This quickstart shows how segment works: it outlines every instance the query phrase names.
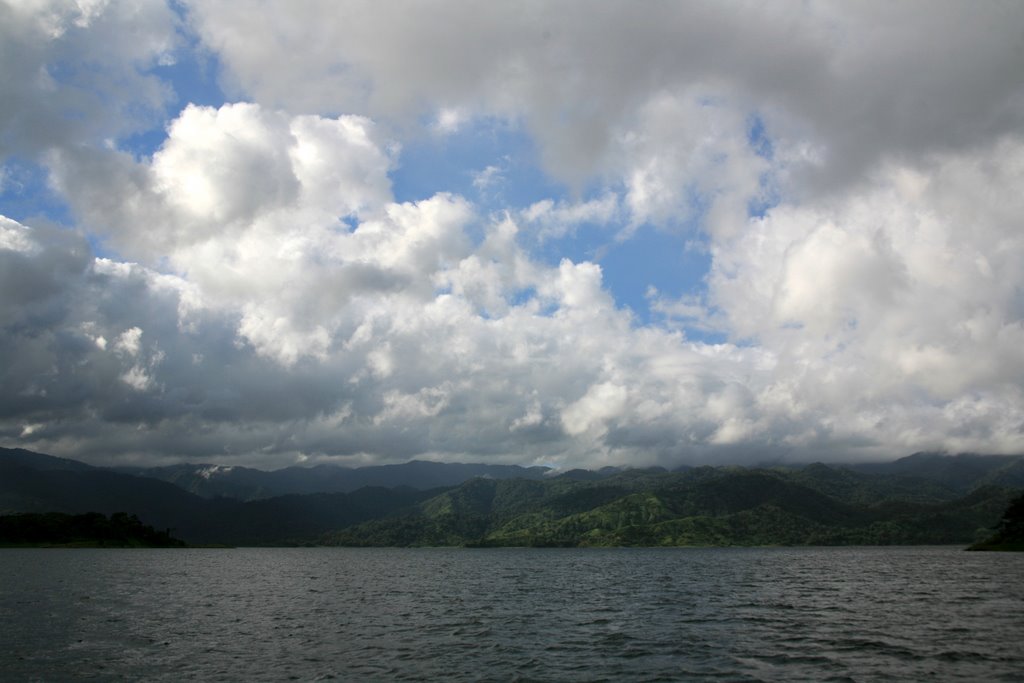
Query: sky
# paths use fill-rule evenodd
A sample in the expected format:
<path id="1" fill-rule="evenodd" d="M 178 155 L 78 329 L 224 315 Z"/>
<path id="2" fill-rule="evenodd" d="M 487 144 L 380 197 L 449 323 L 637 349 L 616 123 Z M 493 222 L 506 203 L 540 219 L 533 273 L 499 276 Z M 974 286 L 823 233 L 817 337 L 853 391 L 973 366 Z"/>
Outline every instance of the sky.
<path id="1" fill-rule="evenodd" d="M 886 460 L 923 450 L 1024 453 L 1024 5 L 1015 1 L 793 2 L 549 2 L 233 0 L 0 0 L 0 443 L 111 466 L 202 462 L 271 468 L 328 462 L 356 466 L 418 459 L 570 467 Z"/>

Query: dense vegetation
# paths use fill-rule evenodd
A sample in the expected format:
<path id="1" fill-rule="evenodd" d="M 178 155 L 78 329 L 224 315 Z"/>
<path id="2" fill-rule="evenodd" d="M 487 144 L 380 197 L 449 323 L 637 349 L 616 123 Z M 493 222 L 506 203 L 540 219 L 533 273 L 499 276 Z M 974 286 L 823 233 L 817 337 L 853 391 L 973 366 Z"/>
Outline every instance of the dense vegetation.
<path id="1" fill-rule="evenodd" d="M 679 473 L 632 471 L 593 481 L 557 479 L 541 481 L 476 479 L 434 497 L 413 508 L 325 535 L 324 543 L 342 545 L 599 546 L 841 545 L 852 544 L 968 544 L 987 534 L 1014 493 L 1013 489 L 984 485 L 961 498 L 931 487 L 896 486 L 888 479 L 816 466 L 800 469 L 701 468 Z"/>
<path id="2" fill-rule="evenodd" d="M 28 513 L 0 516 L 0 546 L 60 546 L 83 547 L 184 547 L 184 542 L 171 536 L 169 531 L 158 531 L 142 523 L 136 516 L 121 512 L 112 514 L 109 518 L 99 513 L 72 515 L 57 513 L 32 514 Z"/>
<path id="3" fill-rule="evenodd" d="M 245 500 L 227 496 L 233 485 L 238 495 L 251 496 L 253 489 L 242 486 L 252 472 L 209 472 L 222 493 L 210 498 L 186 491 L 205 470 L 196 465 L 180 469 L 192 473 L 175 484 L 141 472 L 125 473 L 16 449 L 0 449 L 0 513 L 114 513 L 127 509 L 143 522 L 194 544 L 259 545 L 304 545 L 321 543 L 351 545 L 581 546 L 638 545 L 971 544 L 991 535 L 1011 500 L 1024 489 L 1024 456 L 1002 456 L 919 454 L 886 463 L 844 466 L 817 464 L 787 467 L 702 467 L 668 472 L 664 469 L 551 472 L 494 466 L 411 463 L 358 470 L 296 472 L 294 467 L 263 474 L 258 486 L 280 490 L 300 480 L 302 487 L 313 486 L 310 474 L 321 475 L 327 489 L 373 479 L 382 485 L 345 492 L 318 492 Z M 455 480 L 456 484 L 425 490 L 436 482 Z M 395 485 L 414 479 L 418 487 Z"/>
<path id="4" fill-rule="evenodd" d="M 1004 514 L 999 527 L 995 534 L 987 539 L 971 546 L 970 550 L 1017 551 L 1024 552 L 1024 494 L 1011 502 Z"/>

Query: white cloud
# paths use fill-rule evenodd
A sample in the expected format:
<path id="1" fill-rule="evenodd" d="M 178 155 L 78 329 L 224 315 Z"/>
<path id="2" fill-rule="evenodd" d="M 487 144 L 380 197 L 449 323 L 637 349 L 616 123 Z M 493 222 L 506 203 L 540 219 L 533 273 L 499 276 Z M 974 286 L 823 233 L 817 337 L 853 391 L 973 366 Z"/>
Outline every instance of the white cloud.
<path id="1" fill-rule="evenodd" d="M 53 189 L 68 203 L 77 225 L 59 230 L 43 221 L 0 218 L 0 340 L 5 392 L 0 398 L 0 439 L 72 456 L 242 458 L 265 465 L 339 456 L 361 462 L 422 457 L 584 465 L 782 457 L 846 458 L 891 456 L 923 448 L 1024 450 L 1024 241 L 1020 228 L 1024 158 L 1019 9 L 995 4 L 913 3 L 694 5 L 572 2 L 526 7 L 460 2 L 400 5 L 266 2 L 258 13 L 235 2 L 189 2 L 189 22 L 223 67 L 224 85 L 245 101 L 214 107 L 188 105 L 167 123 L 165 140 L 149 157 L 123 150 L 123 137 L 159 112 L 168 92 L 151 67 L 174 57 L 176 18 L 160 3 L 0 5 L 0 154 L 44 154 Z M 467 122 L 515 127 L 529 138 L 551 179 L 570 189 L 487 218 L 465 198 L 449 193 L 395 202 L 389 176 L 400 163 L 401 143 L 425 135 L 458 136 Z M 685 233 L 706 246 L 711 262 L 706 289 L 672 298 L 651 290 L 649 307 L 665 321 L 650 325 L 616 302 L 599 265 L 545 252 L 557 239 L 602 229 L 627 239 L 644 223 Z M 474 161 L 478 191 L 515 182 L 503 161 Z M 714 330 L 725 342 L 700 344 L 673 328 Z M 98 65 L 62 75 L 58 62 Z"/>
<path id="2" fill-rule="evenodd" d="M 133 357 L 138 355 L 140 351 L 142 330 L 138 327 L 133 327 L 122 332 L 115 342 L 114 349 L 117 351 Z"/>
<path id="3" fill-rule="evenodd" d="M 883 168 L 861 192 L 817 204 L 778 207 L 750 224 L 741 237 L 716 245 L 709 292 L 736 336 L 752 338 L 779 358 L 779 373 L 787 378 L 786 393 L 790 407 L 818 405 L 817 411 L 828 414 L 831 433 L 863 431 L 858 414 L 879 414 L 872 433 L 884 442 L 941 446 L 963 429 L 964 410 L 948 411 L 952 405 L 985 404 L 990 415 L 998 405 L 1002 423 L 1015 426 L 999 435 L 987 433 L 988 448 L 1020 449 L 1024 407 L 1019 401 L 1019 383 L 1024 377 L 1024 313 L 1019 294 L 1024 283 L 1018 263 L 1024 258 L 1024 242 L 1014 218 L 1024 207 L 1013 188 L 1020 184 L 1024 143 L 1004 141 L 978 153 L 936 156 L 928 176 L 899 164 Z M 904 419 L 928 425 L 928 430 L 911 429 Z M 971 440 L 957 437 L 958 447 L 966 447 Z M 985 448 L 981 439 L 970 447 Z"/>
<path id="4" fill-rule="evenodd" d="M 61 451 L 64 435 L 75 434 L 76 449 L 86 452 L 212 453 L 228 442 L 236 453 L 274 453 L 286 463 L 304 453 L 401 460 L 422 455 L 578 465 L 713 458 L 716 448 L 729 447 L 730 458 L 829 452 L 836 458 L 889 454 L 924 445 L 1012 449 L 1021 419 L 1019 324 L 975 316 L 967 327 L 948 329 L 950 342 L 934 352 L 914 340 L 940 344 L 942 337 L 924 327 L 936 312 L 912 309 L 914 298 L 869 299 L 880 308 L 839 342 L 828 325 L 791 316 L 830 316 L 830 312 L 788 308 L 786 315 L 764 314 L 757 346 L 688 344 L 679 333 L 634 325 L 627 311 L 617 310 L 601 283 L 601 268 L 589 263 L 540 266 L 502 237 L 514 231 L 506 219 L 487 227 L 492 236 L 461 261 L 403 259 L 424 265 L 425 283 L 459 274 L 461 291 L 424 289 L 413 278 L 397 290 L 366 290 L 332 308 L 332 325 L 309 328 L 313 341 L 298 334 L 301 318 L 287 304 L 271 299 L 260 310 L 287 313 L 280 328 L 261 336 L 249 329 L 246 310 L 224 305 L 192 311 L 194 325 L 181 329 L 174 318 L 188 289 L 161 284 L 168 277 L 138 266 L 83 265 L 82 279 L 55 290 L 69 319 L 45 324 L 54 334 L 41 348 L 36 337 L 7 337 L 4 357 L 17 358 L 26 372 L 11 377 L 12 396 L 62 396 L 62 370 L 49 377 L 43 367 L 76 368 L 101 386 L 108 374 L 139 398 L 133 404 L 117 394 L 97 393 L 89 409 L 69 402 L 57 427 L 21 436 L 25 423 L 52 422 L 54 412 L 35 413 L 28 402 L 19 403 L 5 431 L 38 448 Z M 490 283 L 505 307 L 476 308 L 465 259 L 485 260 L 501 258 L 474 278 Z M 788 216 L 780 207 L 736 240 L 763 240 L 763 224 Z M 110 356 L 92 342 L 97 336 L 116 340 L 107 348 L 124 349 L 124 364 L 105 361 Z M 831 215 L 831 224 L 856 234 L 856 226 L 843 211 Z M 151 425 L 129 437 L 116 427 L 119 419 Z M 738 298 L 718 302 L 730 316 L 744 309 Z M 871 251 L 845 251 L 854 263 L 874 258 Z M 815 231 L 796 220 L 786 224 L 804 238 Z M 529 286 L 538 294 L 513 302 L 511 292 Z M 992 339 L 963 342 L 963 335 L 993 333 Z M 917 287 L 912 268 L 905 277 L 905 292 Z M 19 256 L 35 262 L 54 249 L 47 241 L 39 256 Z M 734 277 L 747 275 L 749 263 L 735 263 Z M 510 266 L 518 258 L 530 265 L 518 275 Z M 728 294 L 725 281 L 711 287 L 713 296 Z M 850 292 L 853 309 L 863 305 L 863 293 Z M 60 346 L 77 334 L 89 344 Z M 781 291 L 788 275 L 780 268 L 775 288 Z M 119 307 L 104 309 L 100 302 L 117 299 Z M 844 291 L 824 287 L 842 302 Z M 294 287 L 310 286 L 293 274 Z M 97 423 L 95 409 L 108 416 Z"/>
<path id="5" fill-rule="evenodd" d="M 263 210 L 293 203 L 297 198 L 299 186 L 286 145 L 279 142 L 289 135 L 288 118 L 271 113 L 265 114 L 257 105 L 235 104 L 216 109 L 190 105 L 169 125 L 167 142 L 154 156 L 152 166 L 153 190 L 166 200 L 170 209 L 179 211 L 184 219 L 195 218 L 205 227 L 209 222 L 226 227 L 238 221 L 249 222 Z"/>
<path id="6" fill-rule="evenodd" d="M 137 258 L 182 260 L 182 253 L 223 237 L 251 233 L 260 226 L 277 232 L 283 227 L 296 231 L 303 226 L 286 224 L 297 221 L 336 222 L 339 218 L 357 214 L 368 206 L 377 207 L 390 198 L 389 157 L 374 138 L 373 124 L 364 118 L 349 115 L 330 120 L 314 116 L 291 117 L 250 104 L 238 103 L 215 108 L 190 105 L 168 126 L 167 139 L 150 161 L 135 161 L 126 155 L 80 150 L 58 152 L 50 158 L 54 185 L 68 196 L 92 229 L 108 234 L 118 247 Z"/>
<path id="7" fill-rule="evenodd" d="M 465 111 L 457 108 L 441 108 L 438 112 L 433 127 L 436 132 L 443 135 L 448 135 L 456 133 L 466 122 L 469 117 Z"/>
<path id="8" fill-rule="evenodd" d="M 627 404 L 628 395 L 625 387 L 607 382 L 590 386 L 585 395 L 563 410 L 561 416 L 562 422 L 568 434 L 577 436 L 589 430 L 597 430 L 602 434 L 607 431 L 607 423 L 620 416 Z"/>
<path id="9" fill-rule="evenodd" d="M 45 429 L 45 425 L 40 423 L 33 423 L 24 425 L 20 434 L 20 438 L 26 438 L 41 431 L 41 430 Z"/>
<path id="10" fill-rule="evenodd" d="M 502 170 L 499 166 L 489 165 L 482 170 L 473 174 L 473 179 L 472 184 L 477 190 L 484 191 L 488 190 L 501 180 Z"/>
<path id="11" fill-rule="evenodd" d="M 614 154 L 622 156 L 614 165 L 623 176 L 625 187 L 624 200 L 631 218 L 631 229 L 644 222 L 673 225 L 700 224 L 711 234 L 729 234 L 739 229 L 747 218 L 748 203 L 760 197 L 762 177 L 771 169 L 770 163 L 756 152 L 747 139 L 749 124 L 743 107 L 696 89 L 681 95 L 658 94 L 640 109 L 636 118 L 616 141 Z"/>
<path id="12" fill-rule="evenodd" d="M 615 193 L 607 192 L 603 196 L 582 202 L 555 201 L 551 199 L 544 199 L 534 203 L 521 212 L 522 221 L 538 228 L 537 235 L 541 240 L 563 237 L 576 231 L 581 224 L 607 225 L 619 216 L 619 198 Z"/>
<path id="13" fill-rule="evenodd" d="M 182 297 L 182 319 L 190 308 L 219 306 L 241 311 L 240 336 L 257 349 L 291 363 L 304 355 L 324 357 L 331 327 L 339 323 L 330 309 L 366 289 L 389 288 L 394 280 L 422 274 L 417 259 L 441 258 L 452 245 L 443 243 L 445 227 L 428 236 L 417 212 L 426 211 L 439 221 L 447 220 L 439 198 L 414 207 L 388 207 L 390 157 L 375 140 L 371 122 L 355 116 L 328 119 L 312 116 L 291 117 L 244 103 L 215 108 L 189 106 L 168 126 L 168 139 L 149 162 L 131 160 L 123 155 L 59 154 L 53 157 L 54 181 L 95 231 L 105 233 L 122 252 L 155 265 L 165 263 L 187 276 L 188 297 Z M 376 218 L 363 223 L 357 235 L 338 219 L 367 212 Z"/>
<path id="14" fill-rule="evenodd" d="M 144 369 L 139 366 L 133 366 L 120 376 L 121 381 L 136 391 L 144 391 L 149 388 L 152 383 L 152 379 L 147 375 Z"/>
<path id="15" fill-rule="evenodd" d="M 34 250 L 36 246 L 32 240 L 28 228 L 13 220 L 4 216 L 0 215 L 0 249 L 22 252 L 30 252 Z"/>

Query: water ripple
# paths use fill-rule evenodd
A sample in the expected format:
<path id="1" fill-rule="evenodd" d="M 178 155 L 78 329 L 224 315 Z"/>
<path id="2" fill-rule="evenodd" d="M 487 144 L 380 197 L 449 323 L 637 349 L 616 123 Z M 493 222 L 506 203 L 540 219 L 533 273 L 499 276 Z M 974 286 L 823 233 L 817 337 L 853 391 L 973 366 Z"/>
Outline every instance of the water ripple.
<path id="1" fill-rule="evenodd" d="M 764 681 L 1019 680 L 1023 667 L 1024 555 L 967 553 L 947 548 L 843 548 L 835 549 L 396 550 L 370 549 L 108 550 L 0 550 L 0 670 L 5 680 L 235 680 L 666 681 L 689 680 Z"/>

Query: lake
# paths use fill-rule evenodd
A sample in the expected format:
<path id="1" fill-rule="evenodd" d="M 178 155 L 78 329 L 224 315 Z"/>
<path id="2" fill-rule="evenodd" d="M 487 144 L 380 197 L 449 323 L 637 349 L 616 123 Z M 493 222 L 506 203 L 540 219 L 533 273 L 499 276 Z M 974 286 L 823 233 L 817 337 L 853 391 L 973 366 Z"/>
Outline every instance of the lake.
<path id="1" fill-rule="evenodd" d="M 645 681 L 710 680 L 742 681 L 1023 680 L 1024 664 L 1024 554 L 969 553 L 957 548 L 622 549 L 194 549 L 178 550 L 0 549 L 0 677 L 4 680 L 264 680 Z"/>

